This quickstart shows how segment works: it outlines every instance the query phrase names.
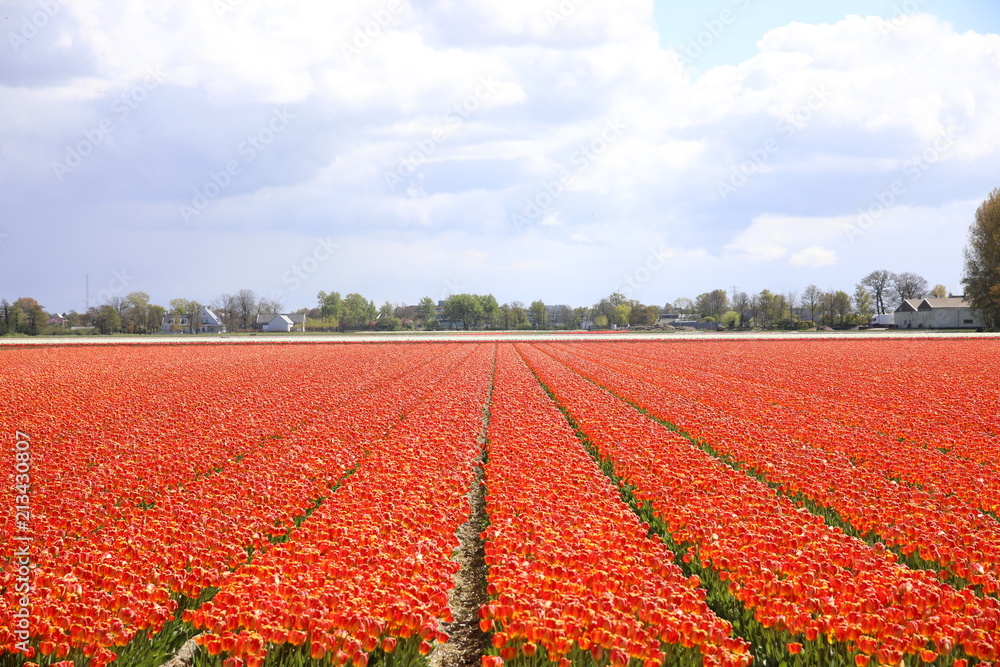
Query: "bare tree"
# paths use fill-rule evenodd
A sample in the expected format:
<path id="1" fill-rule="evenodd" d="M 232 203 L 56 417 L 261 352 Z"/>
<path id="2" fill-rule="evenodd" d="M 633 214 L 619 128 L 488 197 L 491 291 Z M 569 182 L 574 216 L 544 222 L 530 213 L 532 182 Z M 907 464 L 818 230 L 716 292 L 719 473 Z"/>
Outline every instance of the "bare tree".
<path id="1" fill-rule="evenodd" d="M 894 305 L 897 306 L 901 304 L 903 300 L 910 299 L 922 299 L 928 292 L 928 284 L 927 280 L 917 274 L 910 272 L 904 272 L 899 274 L 894 275 L 892 280 L 891 289 Z"/>
<path id="2" fill-rule="evenodd" d="M 813 284 L 811 284 L 803 290 L 803 303 L 804 307 L 808 308 L 810 313 L 810 318 L 814 323 L 816 320 L 815 313 L 822 300 L 823 294 L 822 290 Z"/>
<path id="3" fill-rule="evenodd" d="M 875 304 L 876 314 L 885 314 L 887 303 L 890 302 L 892 286 L 896 277 L 894 273 L 886 270 L 876 270 L 864 277 L 859 283 L 870 290 Z"/>
<path id="4" fill-rule="evenodd" d="M 240 327 L 245 330 L 251 329 L 256 323 L 256 316 L 258 312 L 258 299 L 256 294 L 253 290 L 247 289 L 242 289 L 234 296 L 233 303 L 234 308 Z"/>

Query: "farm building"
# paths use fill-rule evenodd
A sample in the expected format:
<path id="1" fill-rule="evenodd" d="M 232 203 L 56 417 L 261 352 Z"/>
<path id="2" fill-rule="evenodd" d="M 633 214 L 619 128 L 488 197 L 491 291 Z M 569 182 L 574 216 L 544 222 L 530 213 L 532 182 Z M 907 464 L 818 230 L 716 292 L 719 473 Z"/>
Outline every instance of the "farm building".
<path id="1" fill-rule="evenodd" d="M 972 309 L 968 301 L 962 295 L 942 298 L 907 299 L 903 301 L 896 310 L 894 316 L 894 323 L 897 328 L 926 328 L 930 329 L 949 328 L 976 328 L 983 327 L 984 323 L 981 315 Z"/>

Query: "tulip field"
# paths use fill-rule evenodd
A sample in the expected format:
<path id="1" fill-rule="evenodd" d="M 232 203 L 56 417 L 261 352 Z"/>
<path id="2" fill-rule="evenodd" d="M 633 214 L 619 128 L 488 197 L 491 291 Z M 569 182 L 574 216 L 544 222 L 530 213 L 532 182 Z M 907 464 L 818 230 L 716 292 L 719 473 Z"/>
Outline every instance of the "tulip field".
<path id="1" fill-rule="evenodd" d="M 480 337 L 472 341 L 0 347 L 0 423 L 7 439 L 0 581 L 0 667 L 316 666 L 733 666 L 1000 665 L 1000 338 L 503 341 Z"/>

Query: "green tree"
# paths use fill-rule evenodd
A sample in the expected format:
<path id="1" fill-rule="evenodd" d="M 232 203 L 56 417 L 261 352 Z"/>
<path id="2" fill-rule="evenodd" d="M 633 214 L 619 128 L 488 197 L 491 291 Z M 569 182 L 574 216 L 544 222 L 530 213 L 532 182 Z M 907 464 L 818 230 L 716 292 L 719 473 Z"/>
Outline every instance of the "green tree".
<path id="1" fill-rule="evenodd" d="M 491 294 L 477 296 L 480 302 L 482 314 L 482 323 L 485 328 L 491 329 L 495 328 L 499 325 L 500 313 L 500 307 L 495 297 Z"/>
<path id="2" fill-rule="evenodd" d="M 399 318 L 395 316 L 395 307 L 387 300 L 380 308 L 376 317 L 376 328 L 380 330 L 393 331 L 398 330 L 401 326 L 401 322 Z"/>
<path id="3" fill-rule="evenodd" d="M 147 293 L 138 291 L 128 294 L 124 299 L 124 305 L 123 314 L 120 312 L 123 328 L 134 333 L 148 333 L 149 317 L 149 310 L 151 306 L 149 301 L 150 297 Z"/>
<path id="4" fill-rule="evenodd" d="M 341 295 L 337 292 L 326 293 L 325 291 L 320 291 L 317 295 L 318 306 L 320 311 L 320 316 L 324 321 L 334 325 L 338 323 L 342 315 Z"/>
<path id="5" fill-rule="evenodd" d="M 620 303 L 614 307 L 614 311 L 613 319 L 609 320 L 612 323 L 620 327 L 624 327 L 628 325 L 630 316 L 633 308 L 627 303 Z"/>
<path id="6" fill-rule="evenodd" d="M 703 316 L 711 316 L 717 321 L 721 316 L 729 307 L 729 300 L 726 291 L 721 289 L 717 289 L 710 292 L 701 294 L 697 297 L 695 302 L 698 313 Z"/>
<path id="7" fill-rule="evenodd" d="M 832 311 L 839 319 L 839 323 L 843 326 L 846 321 L 847 315 L 851 313 L 851 297 L 845 291 L 835 291 L 832 297 Z"/>
<path id="8" fill-rule="evenodd" d="M 417 316 L 419 324 L 426 330 L 436 329 L 440 326 L 436 316 L 436 305 L 431 297 L 423 297 L 420 301 L 417 307 Z"/>
<path id="9" fill-rule="evenodd" d="M 632 308 L 629 319 L 629 325 L 648 325 L 655 324 L 659 319 L 661 309 L 657 306 L 648 306 L 640 304 Z"/>
<path id="10" fill-rule="evenodd" d="M 25 333 L 29 335 L 38 335 L 44 332 L 48 325 L 48 317 L 41 305 L 35 299 L 28 297 L 23 297 L 14 302 L 14 306 L 19 308 L 22 315 L 20 319 L 20 323 L 17 329 L 17 333 Z"/>
<path id="11" fill-rule="evenodd" d="M 121 319 L 117 308 L 110 304 L 105 304 L 98 309 L 94 320 L 94 325 L 101 334 L 108 335 L 117 332 L 121 330 Z"/>
<path id="12" fill-rule="evenodd" d="M 964 250 L 964 267 L 962 283 L 967 298 L 973 308 L 981 314 L 987 327 L 991 329 L 1000 329 L 1000 186 L 991 191 L 987 198 L 977 209 L 974 221 L 969 230 L 968 243 Z"/>
<path id="13" fill-rule="evenodd" d="M 854 303 L 854 309 L 862 323 L 868 323 L 871 319 L 873 315 L 874 303 L 871 293 L 864 285 L 857 284 L 853 299 Z"/>
<path id="14" fill-rule="evenodd" d="M 534 321 L 534 327 L 537 329 L 548 329 L 548 310 L 543 300 L 536 300 L 531 303 L 529 310 Z"/>
<path id="15" fill-rule="evenodd" d="M 448 297 L 444 303 L 444 318 L 453 323 L 461 322 L 465 330 L 473 329 L 478 327 L 483 317 L 482 302 L 478 296 L 471 294 L 456 294 Z"/>
<path id="16" fill-rule="evenodd" d="M 946 286 L 942 284 L 937 284 L 930 290 L 930 296 L 934 298 L 946 298 L 948 295 L 948 291 Z"/>
<path id="17" fill-rule="evenodd" d="M 366 329 L 370 328 L 376 317 L 378 312 L 373 301 L 366 299 L 359 293 L 350 293 L 342 300 L 342 323 L 345 328 L 352 329 Z"/>
<path id="18" fill-rule="evenodd" d="M 732 330 L 738 327 L 740 318 L 739 314 L 735 311 L 731 310 L 724 313 L 721 318 L 720 321 L 726 328 Z"/>
<path id="19" fill-rule="evenodd" d="M 530 328 L 530 321 L 528 317 L 528 313 L 524 303 L 519 301 L 513 301 L 509 304 L 510 310 L 510 329 L 525 329 Z"/>

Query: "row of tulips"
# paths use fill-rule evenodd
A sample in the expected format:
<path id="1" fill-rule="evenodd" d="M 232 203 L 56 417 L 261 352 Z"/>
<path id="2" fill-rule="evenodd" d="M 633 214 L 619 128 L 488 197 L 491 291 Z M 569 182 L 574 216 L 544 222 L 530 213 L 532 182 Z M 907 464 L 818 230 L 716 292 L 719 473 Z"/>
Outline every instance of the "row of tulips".
<path id="1" fill-rule="evenodd" d="M 702 369 L 728 377 L 747 378 L 776 387 L 803 389 L 803 370 L 808 369 L 807 391 L 798 391 L 797 404 L 807 409 L 829 409 L 831 418 L 933 448 L 945 449 L 956 455 L 995 467 L 1000 465 L 1000 437 L 994 417 L 1000 409 L 1000 358 L 996 339 L 938 339 L 918 338 L 910 340 L 831 341 L 818 345 L 800 340 L 782 347 L 787 353 L 776 355 L 765 346 L 736 345 L 739 354 L 701 354 L 691 359 Z M 963 424 L 961 434 L 955 433 L 955 424 Z M 849 355 L 851 364 L 843 364 L 843 358 Z"/>
<path id="2" fill-rule="evenodd" d="M 904 341 L 788 341 L 767 346 L 744 341 L 677 347 L 643 343 L 630 348 L 630 357 L 652 368 L 668 369 L 672 376 L 721 386 L 746 388 L 752 396 L 764 398 L 770 406 L 822 416 L 827 426 L 860 429 L 865 436 L 876 435 L 881 446 L 904 442 L 931 451 L 911 453 L 933 466 L 940 465 L 942 451 L 964 461 L 989 466 L 994 484 L 1000 464 L 1000 430 L 994 417 L 1000 409 L 1000 346 L 995 339 L 921 340 Z M 976 471 L 981 466 L 965 465 L 964 471 Z M 843 355 L 850 355 L 851 364 L 842 363 Z"/>
<path id="3" fill-rule="evenodd" d="M 196 640 L 214 660 L 229 667 L 299 664 L 317 659 L 325 664 L 364 667 L 373 657 L 387 665 L 407 665 L 448 638 L 438 628 L 452 620 L 448 597 L 458 565 L 451 558 L 457 543 L 456 530 L 470 516 L 467 496 L 474 479 L 474 462 L 479 455 L 493 359 L 493 345 L 481 344 L 438 385 L 431 398 L 410 412 L 385 438 L 367 443 L 368 453 L 358 461 L 357 469 L 288 538 L 227 578 L 216 597 L 196 610 L 184 611 L 184 621 L 203 631 Z"/>
<path id="4" fill-rule="evenodd" d="M 616 488 L 607 479 L 510 343 L 499 347 L 488 433 L 488 464 L 486 468 L 488 528 L 484 533 L 491 602 L 481 610 L 483 630 L 493 630 L 491 655 L 483 664 L 539 665 L 551 662 L 566 665 L 625 665 L 633 660 L 646 665 L 747 665 L 752 661 L 745 642 L 731 636 L 732 627 L 709 609 L 696 579 L 688 579 L 673 562 L 673 553 L 657 539 L 647 539 L 647 526 L 623 503 Z"/>
<path id="5" fill-rule="evenodd" d="M 1000 654 L 1000 603 L 991 598 L 979 599 L 968 589 L 960 591 L 942 583 L 929 572 L 913 570 L 896 562 L 896 555 L 843 534 L 757 480 L 733 469 L 533 346 L 520 345 L 530 365 L 604 457 L 612 461 L 617 475 L 633 489 L 636 505 L 647 511 L 651 523 L 665 532 L 690 563 L 699 566 L 711 596 L 722 586 L 751 613 L 762 630 L 751 634 L 752 626 L 742 627 L 766 660 L 818 664 L 911 664 L 928 663 L 965 665 L 969 659 L 992 661 Z M 740 608 L 731 608 L 727 615 L 741 616 Z"/>
<path id="6" fill-rule="evenodd" d="M 712 385 L 700 385 L 697 399 L 687 395 L 695 392 L 680 381 L 671 384 L 661 375 L 653 375 L 630 359 L 603 359 L 602 363 L 564 349 L 552 352 L 591 379 L 657 417 L 679 427 L 711 449 L 712 453 L 726 458 L 785 493 L 810 503 L 811 507 L 836 522 L 842 522 L 873 543 L 878 540 L 896 549 L 912 566 L 937 568 L 943 576 L 963 586 L 966 582 L 991 595 L 1000 594 L 1000 524 L 957 497 L 934 488 L 940 484 L 925 484 L 926 488 L 900 484 L 871 461 L 856 466 L 842 450 L 847 446 L 841 441 L 832 445 L 829 433 L 807 440 L 796 424 L 811 418 L 798 412 L 778 420 L 773 408 L 753 393 L 753 388 L 734 383 L 724 391 L 713 391 Z M 734 389 L 733 396 L 723 395 Z"/>
<path id="7" fill-rule="evenodd" d="M 283 438 L 266 439 L 235 462 L 174 486 L 169 485 L 148 504 L 121 503 L 114 518 L 95 519 L 96 527 L 83 533 L 74 523 L 76 514 L 65 516 L 52 510 L 48 500 L 58 493 L 45 476 L 33 491 L 32 506 L 39 508 L 34 538 L 31 634 L 39 653 L 62 658 L 68 655 L 91 657 L 96 665 L 112 659 L 119 648 L 156 634 L 175 618 L 179 602 L 195 599 L 222 582 L 254 552 L 283 537 L 360 460 L 366 442 L 378 440 L 452 372 L 453 364 L 470 354 L 464 346 L 426 349 L 411 357 L 406 382 L 399 382 L 402 368 L 398 363 L 372 364 L 368 355 L 354 355 L 355 379 L 368 390 L 359 396 L 350 392 L 342 403 L 338 394 L 319 394 L 314 409 L 299 412 L 276 400 L 280 413 L 266 415 L 268 419 L 285 420 L 288 432 Z M 6 615 L 0 615 L 0 640 L 10 650 L 13 641 Z M 147 355 L 174 354 L 175 349 L 146 348 Z M 227 387 L 220 377 L 217 400 L 226 396 Z M 42 470 L 57 459 L 49 458 L 35 465 Z M 118 481 L 118 489 L 128 489 L 128 477 Z M 14 568 L 5 568 L 4 577 L 12 577 Z"/>

